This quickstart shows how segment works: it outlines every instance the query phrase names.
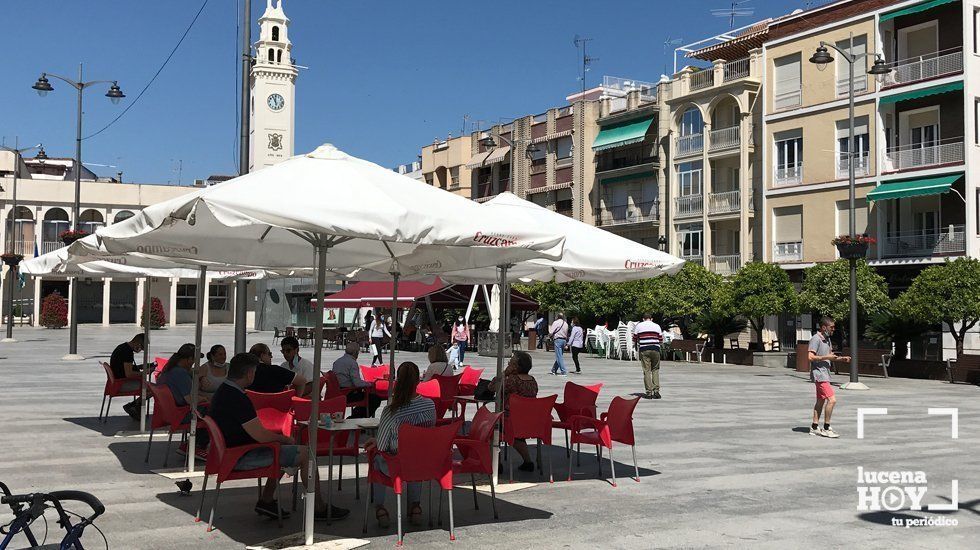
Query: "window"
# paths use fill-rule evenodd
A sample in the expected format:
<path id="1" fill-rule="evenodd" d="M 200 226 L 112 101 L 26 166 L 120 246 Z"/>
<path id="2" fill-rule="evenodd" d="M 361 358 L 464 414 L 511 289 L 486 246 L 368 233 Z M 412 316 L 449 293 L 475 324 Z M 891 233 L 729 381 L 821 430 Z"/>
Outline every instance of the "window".
<path id="1" fill-rule="evenodd" d="M 453 167 L 449 169 L 450 175 L 450 180 L 451 178 L 450 186 L 454 188 L 459 186 L 459 167 Z"/>
<path id="2" fill-rule="evenodd" d="M 800 106 L 802 102 L 801 85 L 801 55 L 797 53 L 774 60 L 774 109 L 778 110 L 791 108 Z"/>
<path id="3" fill-rule="evenodd" d="M 196 309 L 196 284 L 177 284 L 176 301 L 176 309 L 181 310 L 192 310 Z"/>
<path id="4" fill-rule="evenodd" d="M 678 175 L 679 191 L 680 196 L 694 196 L 702 194 L 702 188 L 703 166 L 701 161 L 695 162 L 687 162 L 679 165 Z"/>
<path id="5" fill-rule="evenodd" d="M 229 286 L 222 284 L 211 284 L 209 287 L 209 310 L 213 311 L 217 310 L 221 311 L 225 311 L 229 309 Z"/>
<path id="6" fill-rule="evenodd" d="M 859 235 L 868 233 L 868 208 L 866 199 L 855 199 L 855 232 Z M 836 202 L 837 222 L 836 235 L 843 235 L 850 234 L 849 223 L 850 216 L 849 209 L 849 202 L 846 200 Z"/>
<path id="7" fill-rule="evenodd" d="M 559 213 L 570 217 L 573 216 L 573 198 L 571 189 L 561 189 L 556 191 L 555 199 L 555 211 Z"/>
<path id="8" fill-rule="evenodd" d="M 803 259 L 802 246 L 803 242 L 802 217 L 802 206 L 792 206 L 773 209 L 773 243 L 774 247 L 773 254 L 773 260 L 777 262 L 784 261 L 799 261 Z"/>
<path id="9" fill-rule="evenodd" d="M 855 174 L 860 177 L 869 174 L 869 129 L 867 116 L 855 117 L 854 136 L 855 147 L 853 148 L 855 168 Z M 841 120 L 836 122 L 837 152 L 837 164 L 836 169 L 838 177 L 847 177 L 848 173 L 850 153 L 852 149 L 849 145 L 849 134 L 850 128 L 848 120 Z"/>
<path id="10" fill-rule="evenodd" d="M 571 136 L 567 136 L 557 139 L 554 144 L 557 159 L 562 159 L 571 157 L 573 153 L 573 141 Z"/>
<path id="11" fill-rule="evenodd" d="M 424 177 L 426 183 L 430 185 L 434 184 L 433 176 L 430 172 L 430 174 L 425 174 Z"/>
<path id="12" fill-rule="evenodd" d="M 122 210 L 115 214 L 113 221 L 113 223 L 117 223 L 125 220 L 130 218 L 134 216 L 134 212 L 127 210 Z"/>
<path id="13" fill-rule="evenodd" d="M 277 60 L 276 58 L 277 63 L 281 63 L 282 59 L 282 50 L 277 50 Z"/>
<path id="14" fill-rule="evenodd" d="M 836 88 L 838 96 L 845 96 L 849 93 L 848 86 L 849 63 L 845 60 L 843 56 L 835 55 L 836 77 Z M 850 48 L 851 43 L 850 39 L 841 40 L 836 43 L 838 48 L 854 55 L 863 56 L 867 51 L 867 35 L 862 35 L 853 37 L 853 52 Z M 867 59 L 862 56 L 854 66 L 854 90 L 856 93 L 868 90 L 866 69 Z"/>
<path id="15" fill-rule="evenodd" d="M 697 134 L 701 134 L 703 130 L 703 118 L 699 109 L 695 108 L 690 108 L 684 112 L 681 119 L 680 132 L 681 136 L 685 136 Z"/>
<path id="16" fill-rule="evenodd" d="M 700 224 L 687 224 L 685 225 L 679 225 L 677 234 L 680 254 L 682 258 L 699 258 L 703 256 L 703 226 Z"/>
<path id="17" fill-rule="evenodd" d="M 975 54 L 980 54 L 980 32 L 980 8 L 974 8 L 973 15 L 973 50 Z"/>
<path id="18" fill-rule="evenodd" d="M 974 134 L 975 144 L 980 145 L 980 98 L 975 98 L 974 105 L 975 114 L 974 127 Z"/>
<path id="19" fill-rule="evenodd" d="M 783 132 L 774 135 L 775 161 L 775 184 L 797 184 L 802 182 L 802 164 L 803 142 L 802 129 Z"/>
<path id="20" fill-rule="evenodd" d="M 279 27 L 277 26 L 273 26 L 272 28 L 272 32 L 271 37 L 272 35 L 272 41 L 278 41 L 279 39 Z"/>
<path id="21" fill-rule="evenodd" d="M 275 51 L 273 48 L 269 48 L 268 51 L 268 60 L 270 63 L 274 62 L 275 55 Z"/>

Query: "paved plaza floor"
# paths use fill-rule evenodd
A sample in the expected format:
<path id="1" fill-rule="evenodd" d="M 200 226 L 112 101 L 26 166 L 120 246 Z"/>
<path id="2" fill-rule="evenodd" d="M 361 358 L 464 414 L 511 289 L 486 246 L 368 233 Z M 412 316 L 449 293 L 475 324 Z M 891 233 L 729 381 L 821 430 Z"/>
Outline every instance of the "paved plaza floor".
<path id="1" fill-rule="evenodd" d="M 499 495 L 500 521 L 493 522 L 489 496 L 481 494 L 476 512 L 469 487 L 454 491 L 458 541 L 450 543 L 446 528 L 409 527 L 405 544 L 412 547 L 587 548 L 977 548 L 980 532 L 980 387 L 931 381 L 867 378 L 871 392 L 840 391 L 834 425 L 843 437 L 833 440 L 807 434 L 814 390 L 804 376 L 787 369 L 665 362 L 662 369 L 663 400 L 641 400 L 634 416 L 641 482 L 633 482 L 629 448 L 616 447 L 618 488 L 608 483 L 608 461 L 603 462 L 603 479 L 597 479 L 594 452 L 583 449 L 582 466 L 574 468 L 574 481 L 541 482 L 536 473 L 520 477 L 537 485 Z M 88 359 L 74 364 L 59 361 L 67 351 L 68 332 L 17 327 L 18 344 L 0 344 L 0 479 L 16 491 L 75 489 L 92 492 L 106 504 L 106 514 L 97 521 L 113 549 L 160 548 L 238 548 L 301 530 L 299 513 L 282 528 L 254 514 L 255 482 L 228 482 L 223 489 L 215 533 L 193 520 L 201 478 L 194 478 L 195 497 L 180 497 L 173 481 L 150 471 L 162 464 L 164 444 L 156 445 L 148 465 L 144 464 L 145 438 L 113 436 L 136 426 L 115 401 L 107 425 L 96 423 L 105 377 L 96 361 L 107 360 L 112 348 L 138 330 L 133 326 L 81 327 L 79 351 Z M 927 479 L 910 484 L 928 487 L 921 505 L 950 504 L 953 480 L 958 480 L 958 511 L 908 511 L 910 499 L 898 496 L 899 489 L 884 489 L 884 504 L 905 507 L 897 512 L 859 510 L 859 486 L 904 486 L 910 483 L 858 481 L 858 467 L 866 472 L 921 471 Z M 636 363 L 583 357 L 584 374 L 567 378 L 580 383 L 603 382 L 600 410 L 616 395 L 627 396 L 642 390 L 641 372 Z M 368 534 L 362 536 L 363 500 L 355 502 L 352 482 L 346 481 L 335 502 L 354 510 L 350 518 L 330 526 L 318 523 L 318 532 L 333 536 L 364 538 L 383 548 L 395 545 L 394 526 L 381 532 L 372 517 Z M 194 338 L 192 326 L 153 332 L 152 355 L 161 355 Z M 565 379 L 549 376 L 550 354 L 532 353 L 542 396 L 560 392 Z M 557 481 L 566 478 L 567 465 L 561 432 L 556 431 L 552 455 Z M 204 344 L 233 344 L 230 326 L 206 328 Z M 857 439 L 857 408 L 888 408 L 888 415 L 866 416 L 864 439 Z M 958 409 L 958 439 L 951 439 L 951 416 L 928 414 L 930 408 Z M 897 527 L 892 523 L 926 517 L 957 525 Z M 493 369 L 494 359 L 467 354 L 467 363 Z M 87 548 L 102 548 L 97 531 L 86 532 Z M 272 342 L 271 333 L 249 333 L 248 342 Z M 399 357 L 425 365 L 422 354 L 400 353 Z M 341 352 L 324 350 L 327 365 Z M 1 510 L 0 524 L 10 521 L 9 510 Z M 51 543 L 58 526 L 49 521 Z M 348 462 L 344 477 L 354 473 Z"/>

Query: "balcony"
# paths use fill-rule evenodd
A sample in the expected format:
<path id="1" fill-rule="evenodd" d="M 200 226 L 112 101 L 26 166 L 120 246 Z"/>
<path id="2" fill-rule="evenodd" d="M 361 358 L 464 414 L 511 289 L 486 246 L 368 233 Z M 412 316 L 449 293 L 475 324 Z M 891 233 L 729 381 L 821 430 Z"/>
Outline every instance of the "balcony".
<path id="1" fill-rule="evenodd" d="M 703 266 L 703 255 L 699 254 L 683 254 L 679 257 L 686 262 L 695 263 Z"/>
<path id="2" fill-rule="evenodd" d="M 748 57 L 728 62 L 724 64 L 723 72 L 723 82 L 729 82 L 750 76 L 750 61 Z"/>
<path id="3" fill-rule="evenodd" d="M 684 135 L 677 137 L 675 142 L 676 152 L 676 156 L 681 156 L 702 153 L 704 145 L 702 132 L 695 134 Z"/>
<path id="4" fill-rule="evenodd" d="M 659 220 L 659 201 L 654 200 L 630 205 L 612 206 L 600 210 L 598 218 L 599 226 L 604 227 L 633 224 L 637 223 L 650 222 Z"/>
<path id="5" fill-rule="evenodd" d="M 741 210 L 740 191 L 738 190 L 709 194 L 709 214 L 737 213 Z"/>
<path id="6" fill-rule="evenodd" d="M 889 258 L 898 257 L 923 257 L 940 256 L 964 253 L 966 249 L 965 242 L 965 225 L 950 225 L 942 230 L 906 231 L 889 233 L 884 238 L 881 244 L 883 257 Z"/>
<path id="7" fill-rule="evenodd" d="M 34 241 L 28 240 L 18 240 L 13 242 L 13 248 L 12 252 L 15 254 L 19 254 L 27 258 L 34 257 Z M 4 253 L 9 250 L 10 246 L 8 240 L 8 244 L 4 248 Z"/>
<path id="8" fill-rule="evenodd" d="M 41 253 L 44 254 L 54 251 L 66 245 L 61 241 L 43 241 L 41 249 Z M 33 250 L 32 253 L 33 256 Z"/>
<path id="9" fill-rule="evenodd" d="M 964 162 L 964 138 L 959 137 L 926 144 L 915 144 L 905 145 L 887 150 L 885 156 L 885 163 L 883 171 L 898 171 L 924 168 L 928 167 L 945 165 L 960 164 Z"/>
<path id="10" fill-rule="evenodd" d="M 802 183 L 803 169 L 801 161 L 799 163 L 787 165 L 775 169 L 774 182 L 776 186 L 798 185 Z"/>
<path id="11" fill-rule="evenodd" d="M 730 275 L 735 273 L 741 268 L 742 262 L 740 254 L 731 254 L 729 255 L 709 255 L 709 262 L 708 269 L 713 272 L 720 275 Z"/>
<path id="12" fill-rule="evenodd" d="M 675 198 L 675 216 L 687 216 L 700 215 L 703 211 L 703 195 L 693 195 L 691 196 L 684 196 Z"/>
<path id="13" fill-rule="evenodd" d="M 596 172 L 603 172 L 645 165 L 654 163 L 658 161 L 655 144 L 647 144 L 639 147 L 622 148 L 618 148 L 602 152 L 598 156 Z"/>
<path id="14" fill-rule="evenodd" d="M 869 156 L 868 152 L 864 152 L 854 156 L 855 164 L 854 168 L 855 172 L 855 177 L 861 177 L 868 176 L 870 172 L 869 161 Z M 836 174 L 837 178 L 842 179 L 849 177 L 849 164 L 850 154 L 846 152 L 842 152 L 837 154 Z"/>
<path id="15" fill-rule="evenodd" d="M 696 91 L 712 87 L 715 83 L 714 74 L 714 70 L 711 68 L 706 68 L 699 71 L 692 73 L 690 77 L 689 86 L 691 91 Z"/>
<path id="16" fill-rule="evenodd" d="M 774 244 L 773 257 L 773 261 L 778 263 L 783 262 L 798 262 L 803 260 L 803 241 L 793 241 L 791 242 L 778 242 Z"/>
<path id="17" fill-rule="evenodd" d="M 740 143 L 740 125 L 710 131 L 709 151 L 716 151 L 739 147 Z"/>
<path id="18" fill-rule="evenodd" d="M 953 49 L 899 61 L 893 63 L 891 72 L 885 78 L 883 85 L 887 87 L 898 86 L 915 82 L 937 78 L 943 76 L 963 72 L 963 51 L 958 47 Z"/>

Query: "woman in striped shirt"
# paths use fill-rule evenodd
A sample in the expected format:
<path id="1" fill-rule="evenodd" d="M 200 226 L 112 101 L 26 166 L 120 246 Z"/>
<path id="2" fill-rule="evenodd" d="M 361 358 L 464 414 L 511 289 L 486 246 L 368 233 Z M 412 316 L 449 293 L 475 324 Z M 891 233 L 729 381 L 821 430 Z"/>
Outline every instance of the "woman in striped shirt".
<path id="1" fill-rule="evenodd" d="M 396 380 L 387 406 L 381 414 L 376 438 L 365 443 L 365 449 L 393 454 L 398 452 L 398 432 L 401 424 L 428 427 L 435 425 L 435 406 L 433 400 L 417 395 L 416 390 L 420 380 L 419 368 L 414 362 L 404 362 L 399 367 L 396 374 Z M 421 482 L 408 483 L 409 520 L 412 525 L 420 524 L 422 513 L 420 504 Z M 375 484 L 371 487 L 376 508 L 376 517 L 380 526 L 384 528 L 389 525 L 389 514 L 384 505 L 386 491 L 383 485 Z M 379 455 L 375 455 L 374 467 L 388 476 L 387 462 Z"/>

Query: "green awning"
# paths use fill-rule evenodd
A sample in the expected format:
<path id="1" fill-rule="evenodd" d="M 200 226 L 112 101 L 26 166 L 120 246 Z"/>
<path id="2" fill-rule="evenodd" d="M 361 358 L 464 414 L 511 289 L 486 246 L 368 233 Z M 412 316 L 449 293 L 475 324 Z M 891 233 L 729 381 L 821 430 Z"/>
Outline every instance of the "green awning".
<path id="1" fill-rule="evenodd" d="M 931 0 L 885 14 L 880 16 L 880 21 L 883 22 L 899 17 L 929 10 L 935 7 L 958 1 L 959 0 Z"/>
<path id="2" fill-rule="evenodd" d="M 892 104 L 903 101 L 925 97 L 933 95 L 948 93 L 963 90 L 964 86 L 962 81 L 958 81 L 941 85 L 881 97 L 880 104 Z"/>
<path id="3" fill-rule="evenodd" d="M 943 194 L 949 192 L 951 186 L 963 177 L 962 173 L 929 178 L 905 180 L 881 184 L 867 195 L 868 200 L 876 201 L 921 196 Z"/>
<path id="4" fill-rule="evenodd" d="M 642 142 L 651 125 L 654 117 L 652 116 L 641 119 L 628 121 L 602 128 L 595 140 L 592 147 L 594 151 L 599 151 L 612 148 Z"/>
<path id="5" fill-rule="evenodd" d="M 601 184 L 609 184 L 638 179 L 649 178 L 655 177 L 655 171 L 644 171 L 641 172 L 599 180 Z"/>

